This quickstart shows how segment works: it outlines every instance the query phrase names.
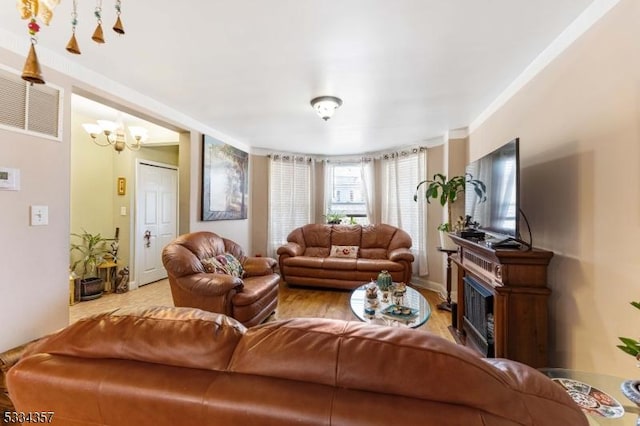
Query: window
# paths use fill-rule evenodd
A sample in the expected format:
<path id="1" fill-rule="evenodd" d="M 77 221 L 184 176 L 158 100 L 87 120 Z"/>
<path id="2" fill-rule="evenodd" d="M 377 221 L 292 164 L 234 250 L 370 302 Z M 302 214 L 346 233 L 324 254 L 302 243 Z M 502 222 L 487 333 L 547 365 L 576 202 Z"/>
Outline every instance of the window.
<path id="1" fill-rule="evenodd" d="M 276 251 L 278 247 L 285 243 L 288 235 L 293 229 L 313 222 L 314 201 L 313 180 L 313 161 L 308 157 L 288 155 L 275 155 L 270 158 L 269 169 L 269 239 L 268 256 L 277 257 Z"/>
<path id="2" fill-rule="evenodd" d="M 327 195 L 325 204 L 327 212 L 343 214 L 346 218 L 342 223 L 348 223 L 369 224 L 367 209 L 367 205 L 363 179 L 362 167 L 360 163 L 336 163 L 338 164 L 325 163 L 325 186 Z"/>

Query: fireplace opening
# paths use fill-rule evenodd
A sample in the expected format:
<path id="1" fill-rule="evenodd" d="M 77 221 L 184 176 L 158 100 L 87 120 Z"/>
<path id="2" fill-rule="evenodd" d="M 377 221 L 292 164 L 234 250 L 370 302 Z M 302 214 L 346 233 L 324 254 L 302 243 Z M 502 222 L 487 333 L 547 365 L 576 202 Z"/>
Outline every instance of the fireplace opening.
<path id="1" fill-rule="evenodd" d="M 467 340 L 480 351 L 483 356 L 488 357 L 493 357 L 495 353 L 494 348 L 494 326 L 493 303 L 493 293 L 472 277 L 466 276 L 464 279 L 464 312 L 463 316 L 464 328 Z"/>

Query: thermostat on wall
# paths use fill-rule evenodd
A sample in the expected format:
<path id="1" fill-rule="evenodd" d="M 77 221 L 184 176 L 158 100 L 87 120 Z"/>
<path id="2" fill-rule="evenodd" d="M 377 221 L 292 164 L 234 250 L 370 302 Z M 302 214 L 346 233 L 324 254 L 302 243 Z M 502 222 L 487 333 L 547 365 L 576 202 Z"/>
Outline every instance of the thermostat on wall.
<path id="1" fill-rule="evenodd" d="M 14 190 L 16 191 L 20 189 L 20 173 L 19 169 L 0 167 L 0 190 Z"/>

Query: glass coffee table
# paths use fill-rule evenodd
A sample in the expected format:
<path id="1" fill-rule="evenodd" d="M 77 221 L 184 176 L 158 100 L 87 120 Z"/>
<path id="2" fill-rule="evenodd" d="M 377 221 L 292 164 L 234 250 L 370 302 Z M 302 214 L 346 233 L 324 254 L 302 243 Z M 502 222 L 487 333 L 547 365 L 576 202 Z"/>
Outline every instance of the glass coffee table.
<path id="1" fill-rule="evenodd" d="M 640 412 L 637 405 L 630 401 L 621 391 L 621 385 L 626 379 L 600 374 L 560 368 L 543 368 L 539 370 L 564 388 L 585 413 L 590 425 L 625 425 L 634 426 L 639 425 L 638 421 Z"/>
<path id="2" fill-rule="evenodd" d="M 383 301 L 383 297 L 382 292 L 378 289 L 377 305 L 371 305 L 366 298 L 366 289 L 371 283 L 366 283 L 354 290 L 351 295 L 350 300 L 350 306 L 353 313 L 358 319 L 364 322 L 375 324 L 416 328 L 422 326 L 429 318 L 431 313 L 431 309 L 427 300 L 416 290 L 406 285 L 406 292 L 400 301 L 399 305 L 409 308 L 411 313 L 405 315 L 401 313 L 395 314 L 391 306 L 395 303 L 394 297 L 390 295 L 387 301 Z"/>

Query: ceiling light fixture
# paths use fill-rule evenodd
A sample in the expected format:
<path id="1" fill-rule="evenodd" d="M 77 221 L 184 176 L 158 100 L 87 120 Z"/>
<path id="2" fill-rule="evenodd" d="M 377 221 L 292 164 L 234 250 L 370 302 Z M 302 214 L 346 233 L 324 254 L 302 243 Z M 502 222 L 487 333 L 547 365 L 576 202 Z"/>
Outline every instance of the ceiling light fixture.
<path id="1" fill-rule="evenodd" d="M 321 118 L 326 121 L 331 118 L 336 109 L 342 105 L 342 99 L 332 96 L 321 96 L 315 98 L 311 100 L 311 105 L 316 111 Z"/>
<path id="2" fill-rule="evenodd" d="M 135 143 L 131 144 L 127 142 L 123 124 L 118 123 L 106 120 L 97 120 L 97 124 L 93 123 L 86 123 L 82 125 L 85 130 L 89 134 L 96 145 L 104 147 L 113 145 L 115 150 L 119 153 L 123 151 L 125 147 L 132 151 L 138 151 L 141 147 L 141 143 L 147 139 L 147 129 L 137 126 L 133 126 L 127 127 L 131 135 L 135 140 Z M 97 138 L 101 133 L 105 135 L 106 142 L 102 142 Z"/>

